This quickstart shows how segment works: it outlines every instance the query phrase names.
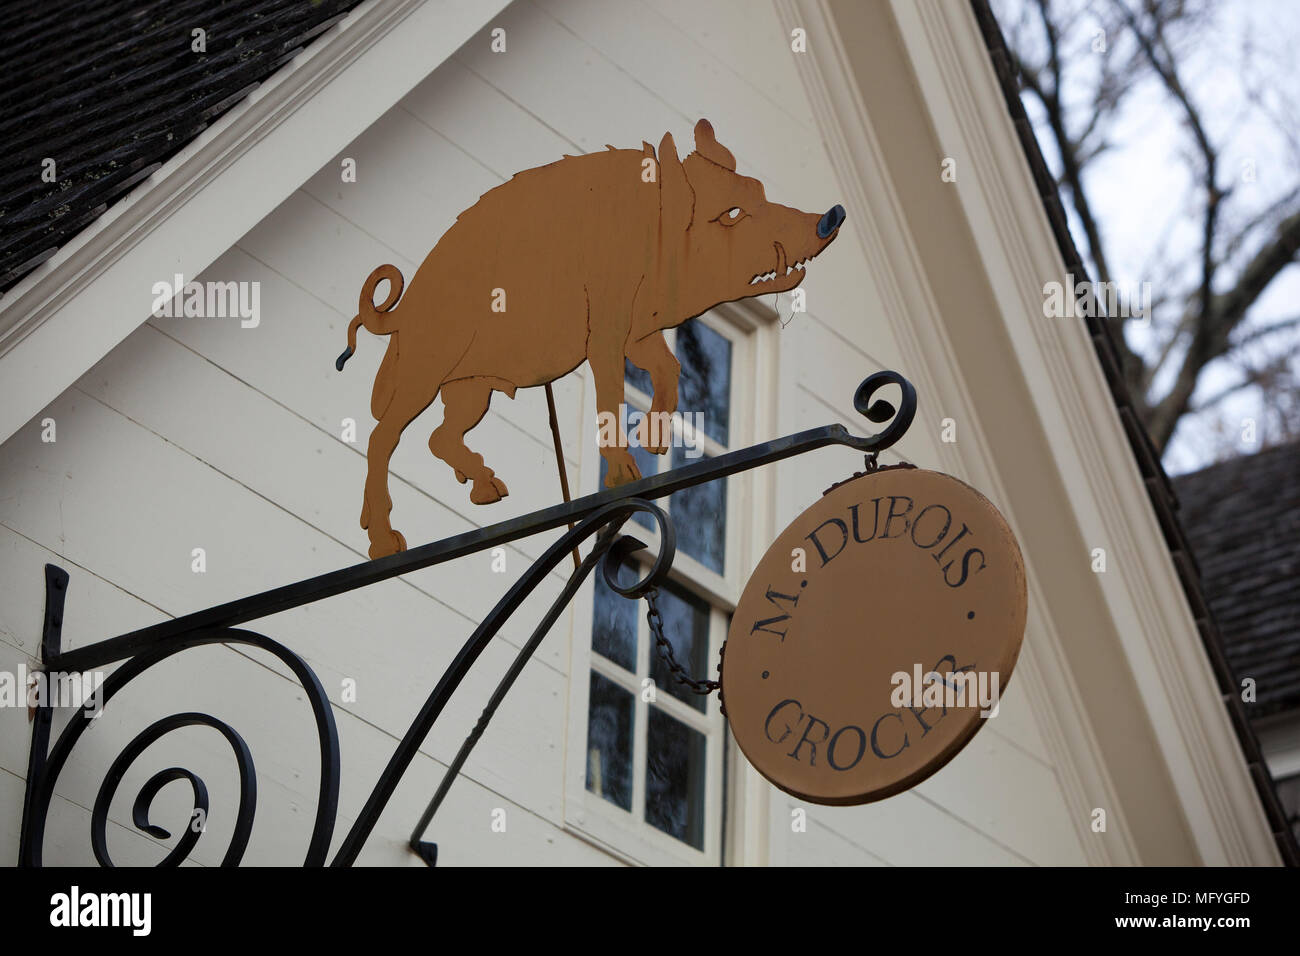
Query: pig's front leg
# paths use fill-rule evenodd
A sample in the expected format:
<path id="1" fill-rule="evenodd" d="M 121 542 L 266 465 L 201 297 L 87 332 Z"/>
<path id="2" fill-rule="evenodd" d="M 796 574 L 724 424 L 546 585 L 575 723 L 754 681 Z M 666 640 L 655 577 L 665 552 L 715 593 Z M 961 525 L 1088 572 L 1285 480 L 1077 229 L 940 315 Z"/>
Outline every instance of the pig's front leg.
<path id="1" fill-rule="evenodd" d="M 627 446 L 627 439 L 620 424 L 619 407 L 624 399 L 624 348 L 628 332 L 627 323 L 601 323 L 594 317 L 598 315 L 595 301 L 591 302 L 588 345 L 588 362 L 592 370 L 596 392 L 596 404 L 601 424 L 597 431 L 600 436 L 600 453 L 607 463 L 606 487 L 612 488 L 642 478 L 641 474 Z M 628 314 L 629 310 L 612 310 L 616 314 Z"/>
<path id="2" fill-rule="evenodd" d="M 671 440 L 671 415 L 677 410 L 679 377 L 681 366 L 669 348 L 662 331 L 657 331 L 627 346 L 626 356 L 632 363 L 649 374 L 653 390 L 652 405 L 649 413 L 638 426 L 638 444 L 652 453 L 665 454 Z"/>

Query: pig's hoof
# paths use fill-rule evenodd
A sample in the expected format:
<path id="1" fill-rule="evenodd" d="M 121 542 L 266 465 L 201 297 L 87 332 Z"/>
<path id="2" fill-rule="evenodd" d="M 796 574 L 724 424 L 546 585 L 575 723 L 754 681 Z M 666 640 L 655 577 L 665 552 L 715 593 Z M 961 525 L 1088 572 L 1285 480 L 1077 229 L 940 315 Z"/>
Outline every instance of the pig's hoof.
<path id="1" fill-rule="evenodd" d="M 385 535 L 380 535 L 377 540 L 373 541 L 369 550 L 369 555 L 372 560 L 390 555 L 408 549 L 404 536 L 396 530 L 391 530 Z"/>
<path id="2" fill-rule="evenodd" d="M 500 480 L 493 477 L 486 480 L 476 480 L 470 495 L 471 502 L 479 505 L 493 503 L 500 500 L 508 493 L 504 484 Z"/>
<path id="3" fill-rule="evenodd" d="M 370 522 L 370 507 L 368 499 L 363 502 L 363 507 L 360 518 L 360 525 L 363 530 L 368 529 Z"/>
<path id="4" fill-rule="evenodd" d="M 666 453 L 668 449 L 667 442 L 659 444 L 652 443 L 649 425 L 650 418 L 646 417 L 641 422 L 636 431 L 638 446 L 653 454 L 661 455 Z M 663 438 L 662 434 L 653 437 Z"/>
<path id="5" fill-rule="evenodd" d="M 605 484 L 607 488 L 612 488 L 641 479 L 642 475 L 634 461 L 629 455 L 626 461 L 618 462 L 610 462 Z"/>
<path id="6" fill-rule="evenodd" d="M 467 476 L 462 471 L 458 469 L 454 469 L 455 476 L 459 483 L 464 484 L 467 480 Z"/>

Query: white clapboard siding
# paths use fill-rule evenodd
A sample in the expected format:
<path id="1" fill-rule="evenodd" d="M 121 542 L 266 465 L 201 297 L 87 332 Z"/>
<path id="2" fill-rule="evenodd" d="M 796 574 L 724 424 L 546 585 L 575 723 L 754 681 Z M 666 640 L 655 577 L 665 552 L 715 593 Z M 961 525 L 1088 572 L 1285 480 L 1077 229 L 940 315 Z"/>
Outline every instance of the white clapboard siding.
<path id="1" fill-rule="evenodd" d="M 91 823 L 91 810 L 57 795 L 52 802 L 47 820 L 44 860 L 47 864 L 96 866 L 90 841 Z M 110 819 L 106 828 L 106 836 L 114 863 L 120 866 L 151 866 L 161 858 L 157 841 Z M 0 799 L 4 806 L 18 808 L 18 813 L 6 813 L 0 821 L 0 859 L 10 866 L 15 865 L 18 859 L 24 789 L 23 778 L 4 772 L 0 777 Z M 187 866 L 202 865 L 190 858 L 181 865 Z M 151 818 L 160 821 L 164 818 L 156 814 Z M 184 820 L 184 815 L 175 819 Z"/>
<path id="2" fill-rule="evenodd" d="M 343 419 L 356 421 L 357 441 L 349 446 L 358 470 L 346 489 L 332 498 L 331 509 L 345 515 L 353 530 L 341 539 L 366 550 L 368 542 L 358 523 L 361 508 L 365 450 L 374 421 L 370 414 L 369 391 L 387 342 L 359 332 L 358 352 L 341 374 L 335 370 L 332 349 L 344 346 L 346 321 L 336 317 L 338 329 L 320 333 L 328 311 L 298 287 L 238 247 L 221 258 L 203 276 L 224 281 L 260 281 L 263 316 L 258 328 L 242 329 L 237 321 L 154 318 L 150 323 L 276 402 L 318 425 L 322 440 L 341 441 Z M 429 505 L 415 510 L 397 500 L 399 480 L 389 481 L 394 499 L 393 521 L 411 546 L 507 519 L 555 503 L 558 486 L 544 397 L 537 388 L 516 393 L 535 399 L 530 412 L 537 420 L 532 435 L 492 413 L 469 434 L 467 442 L 495 467 L 511 489 L 510 497 L 487 507 L 470 503 L 468 486 L 458 484 L 450 467 L 430 453 L 426 440 L 441 418 L 440 400 L 409 426 L 392 460 L 391 473 L 438 503 L 431 518 Z M 557 415 L 575 418 L 583 384 L 572 376 L 556 387 Z M 519 552 L 535 558 L 559 535 L 558 530 L 518 542 Z M 342 222 L 312 199 L 299 192 L 284 205 L 300 204 Z M 250 245 L 286 207 L 282 207 L 245 239 Z M 292 247 L 296 239 L 292 225 L 275 249 Z M 496 394 L 493 406 L 520 405 Z M 308 351 L 303 342 L 317 343 Z"/>
<path id="3" fill-rule="evenodd" d="M 929 798 L 948 811 L 1034 862 L 1046 865 L 1081 865 L 1086 859 L 1077 837 L 1077 823 L 1070 820 L 1063 800 L 1050 798 L 1059 793 L 1059 784 L 1052 769 L 986 729 L 946 766 L 917 787 L 918 793 Z"/>
<path id="4" fill-rule="evenodd" d="M 519 171 L 554 162 L 566 153 L 575 153 L 575 145 L 493 86 L 457 58 L 452 56 L 400 102 L 399 107 L 444 136 L 503 182 Z M 438 188 L 462 197 L 470 193 L 436 173 L 432 180 Z M 493 122 L 484 122 L 483 117 L 489 110 Z"/>
<path id="5" fill-rule="evenodd" d="M 309 708 L 301 691 L 266 665 L 272 658 L 254 649 L 247 657 L 223 646 L 186 650 L 135 679 L 110 705 L 77 749 L 59 781 L 59 797 L 51 813 L 46 848 L 47 863 L 92 863 L 88 840 L 89 810 L 108 764 L 135 733 L 163 715 L 193 710 L 208 712 L 230 723 L 249 743 L 258 772 L 259 797 L 247 862 L 273 864 L 301 858 L 309 838 L 318 778 L 318 750 Z M 26 612 L 8 617 L 22 633 L 40 633 L 42 563 L 61 562 L 72 575 L 65 624 L 68 638 L 126 630 L 155 620 L 158 612 L 91 573 L 5 529 L 0 535 L 1 571 L 7 581 L 29 580 L 31 597 Z M 210 866 L 220 861 L 236 801 L 234 765 L 223 741 L 207 728 L 195 728 L 165 736 L 139 761 L 118 790 L 114 820 L 129 821 L 129 802 L 152 770 L 169 762 L 197 772 L 209 786 L 212 807 L 208 831 L 194 851 L 195 859 Z M 478 783 L 468 774 L 457 781 L 430 834 L 482 831 L 489 834 L 493 808 L 506 808 L 508 832 L 525 839 L 500 842 L 558 862 L 596 862 L 609 858 L 586 849 L 586 844 L 562 837 L 554 823 Z M 396 737 L 378 729 L 373 719 L 354 716 L 338 697 L 320 662 L 306 655 L 334 701 L 341 743 L 343 773 L 335 848 L 396 744 Z M 421 755 L 394 798 L 392 833 L 368 846 L 362 860 L 390 865 L 417 862 L 396 835 L 412 828 L 446 764 Z M 20 779 L 26 771 L 26 709 L 3 708 L 0 752 L 6 779 Z M 154 842 L 141 837 L 128 823 L 110 828 L 110 851 L 123 863 L 152 863 L 163 855 Z M 171 829 L 186 818 L 188 790 L 171 786 L 158 795 L 152 819 Z M 507 848 L 474 842 L 447 848 L 448 856 L 464 862 L 507 862 Z M 28 656 L 7 642 L 0 642 L 1 666 L 12 672 Z M 361 684 L 357 699 L 404 693 L 389 670 L 393 685 L 376 694 Z M 5 820 L 4 837 L 16 856 L 18 816 Z M 504 709 L 482 744 L 511 719 Z M 271 636 L 289 645 L 277 628 L 267 628 Z M 536 676 L 525 672 L 520 681 L 536 681 Z M 531 805 L 537 791 L 526 790 Z"/>
<path id="6" fill-rule="evenodd" d="M 600 0 L 541 0 L 536 4 L 544 13 L 595 50 L 614 68 L 629 75 L 677 112 L 676 124 L 689 126 L 702 116 L 719 125 L 719 134 L 738 159 L 756 177 L 770 183 L 774 199 L 778 189 L 789 188 L 824 171 L 824 161 L 812 119 L 806 113 L 798 118 L 763 107 L 751 85 L 717 60 L 703 44 L 692 38 L 684 39 L 681 31 L 650 7 L 638 2 L 627 4 L 617 19 L 599 15 Z M 780 150 L 770 148 L 775 130 L 787 141 Z M 739 101 L 754 104 L 750 109 L 736 110 L 733 105 Z M 658 139 L 643 133 L 644 138 L 657 145 Z M 637 36 L 638 42 L 628 43 L 628 36 Z M 690 143 L 679 143 L 679 151 Z"/>
<path id="7" fill-rule="evenodd" d="M 790 841 L 788 855 L 783 862 L 787 865 L 806 867 L 843 867 L 888 866 L 888 862 L 864 847 L 854 843 L 842 834 L 823 826 L 817 819 L 809 818 L 806 823 L 806 830 L 795 835 Z"/>
<path id="8" fill-rule="evenodd" d="M 8 585 L 0 616 L 0 668 L 31 664 L 39 646 L 46 560 L 71 572 L 64 642 L 71 647 L 364 560 L 368 543 L 359 523 L 372 382 L 388 341 L 359 331 L 357 352 L 342 374 L 334 370 L 363 281 L 375 266 L 391 261 L 408 279 L 456 215 L 513 173 L 576 153 L 657 142 L 671 130 L 684 157 L 696 119 L 707 116 L 742 172 L 763 179 L 770 199 L 815 213 L 843 200 L 802 88 L 787 36 L 769 4 L 683 0 L 518 0 L 217 260 L 199 279 L 259 282 L 261 324 L 244 330 L 237 319 L 152 318 L 0 449 L 0 578 Z M 461 643 L 530 562 L 561 534 L 555 530 L 505 547 L 505 573 L 494 573 L 488 552 L 248 624 L 306 658 L 335 705 L 344 762 L 336 847 L 410 720 Z M 952 764 L 914 790 L 863 808 L 809 808 L 807 832 L 790 831 L 791 798 L 770 789 L 768 859 L 774 864 L 1060 864 L 1084 859 L 1033 712 L 1013 679 L 1001 713 Z M 225 717 L 248 738 L 259 773 L 259 804 L 247 863 L 295 863 L 304 854 L 318 783 L 315 733 L 303 694 L 282 664 L 256 650 L 214 647 L 186 652 L 140 680 L 107 713 L 60 780 L 45 851 L 50 862 L 90 862 L 88 818 L 103 771 L 132 734 L 165 714 L 194 708 Z M 618 859 L 565 827 L 566 730 L 587 718 L 569 711 L 571 650 L 591 640 L 572 626 L 579 613 L 563 615 L 515 686 L 452 790 L 429 837 L 440 844 L 440 864 L 610 864 Z M 858 433 L 871 429 L 852 408 L 853 389 L 872 370 L 902 365 L 850 208 L 842 237 L 808 269 L 807 310 L 771 337 L 777 354 L 758 357 L 776 376 L 768 438 L 838 421 Z M 438 401 L 409 427 L 392 461 L 393 522 L 413 546 L 553 505 L 560 496 L 542 389 L 522 389 L 513 402 L 500 395 L 467 440 L 511 488 L 504 502 L 480 508 L 426 444 L 442 413 Z M 493 640 L 422 749 L 360 858 L 364 864 L 418 865 L 405 839 L 495 683 L 563 582 L 563 564 Z M 202 774 L 213 791 L 213 818 L 190 863 L 218 864 L 233 811 L 233 764 L 218 736 L 200 727 L 153 747 L 122 784 L 110 818 L 110 844 L 123 863 L 150 862 L 165 851 L 130 824 L 130 799 L 165 757 Z M 828 448 L 772 466 L 768 499 L 743 503 L 743 513 L 772 514 L 777 532 L 827 487 L 862 467 L 860 454 Z M 573 489 L 594 488 L 591 422 L 594 399 L 585 368 L 554 384 L 567 469 Z M 29 734 L 25 708 L 0 708 L 0 799 L 20 808 Z M 911 434 L 881 459 L 935 466 L 941 413 L 924 399 Z M 158 795 L 153 818 L 174 830 L 189 811 L 185 787 L 176 785 Z M 0 851 L 16 855 L 19 814 L 0 822 Z M 58 420 L 58 442 L 40 442 L 40 418 Z M 507 29 L 507 53 L 491 53 L 489 29 Z M 207 549 L 207 574 L 191 573 L 191 548 Z M 356 160 L 357 182 L 341 182 L 342 159 Z M 356 420 L 356 443 L 341 440 L 343 419 Z M 492 830 L 496 809 L 505 811 L 506 832 Z M 344 680 L 356 681 L 356 700 L 343 700 Z"/>
<path id="9" fill-rule="evenodd" d="M 795 832 L 792 826 L 792 809 L 806 809 L 810 832 L 816 825 L 868 851 L 891 866 L 932 866 L 972 865 L 1017 866 L 1032 865 L 1032 861 L 1017 853 L 978 827 L 959 818 L 914 789 L 879 802 L 858 807 L 830 808 L 801 803 L 787 795 L 781 794 L 776 825 L 782 829 L 777 842 L 784 846 L 786 860 L 798 859 L 803 851 L 799 846 L 808 834 Z"/>
<path id="10" fill-rule="evenodd" d="M 672 54 L 637 61 L 647 72 L 630 71 L 619 65 L 645 44 L 636 25 L 625 24 L 624 16 L 646 17 L 646 29 L 662 30 L 662 20 L 643 13 L 635 3 L 619 11 L 591 4 L 591 17 L 605 20 L 608 26 L 588 26 L 586 35 L 603 37 L 603 47 L 578 36 L 550 12 L 529 2 L 514 3 L 493 23 L 519 42 L 504 55 L 491 53 L 488 28 L 466 43 L 456 57 L 482 78 L 559 133 L 577 153 L 601 150 L 605 144 L 632 148 L 644 140 L 657 144 L 665 131 L 672 131 L 681 157 L 694 147 L 690 130 L 702 114 L 713 121 L 720 141 L 735 153 L 740 173 L 763 179 L 770 200 L 811 211 L 823 211 L 844 198 L 816 136 L 789 122 L 784 113 L 773 114 L 769 102 L 747 85 L 730 86 L 731 96 L 720 96 L 698 39 L 688 32 L 658 48 Z M 817 283 L 806 283 L 807 308 L 862 347 L 887 334 L 883 328 L 869 330 L 865 309 L 878 298 L 872 278 L 862 270 L 852 236 L 846 235 L 816 262 Z M 796 88 L 800 82 L 789 52 L 770 58 L 771 71 Z M 751 10 L 731 9 L 733 17 L 769 20 L 771 30 L 781 33 L 772 10 L 759 4 Z M 716 108 L 700 113 L 694 103 L 716 103 Z M 753 93 L 745 100 L 736 98 L 748 89 Z M 569 70 L 555 70 L 556 63 L 568 64 Z"/>
<path id="11" fill-rule="evenodd" d="M 13 455 L 0 462 L 0 479 L 11 493 L 0 505 L 0 523 L 39 542 L 39 529 L 66 521 L 69 531 L 57 550 L 70 560 L 88 568 L 112 568 L 113 583 L 174 615 L 287 582 L 270 577 L 288 566 L 321 572 L 353 563 L 357 557 L 292 515 L 75 389 L 46 411 L 62 425 L 58 443 L 41 445 L 42 467 L 12 474 Z M 392 580 L 310 607 L 277 615 L 262 622 L 268 634 L 302 654 L 316 668 L 336 699 L 343 676 L 358 680 L 358 700 L 345 706 L 385 728 L 403 728 L 473 626 L 458 615 L 401 581 Z M 534 693 L 530 698 L 510 696 L 470 764 L 498 765 L 489 774 L 507 792 L 516 787 L 558 817 L 561 770 L 557 761 L 563 729 L 563 675 L 543 659 L 531 662 L 522 678 Z M 427 743 L 434 753 L 449 760 L 515 651 L 500 639 L 490 647 L 447 708 L 445 730 Z M 526 638 L 532 621 L 520 615 L 509 628 L 516 646 Z M 190 548 L 206 547 L 207 573 L 191 572 Z M 69 636 L 80 644 L 118 631 Z M 117 489 L 115 506 L 104 502 L 103 487 Z M 97 470 L 76 467 L 76 458 L 99 461 Z M 223 501 L 215 517 L 203 502 Z M 505 577 L 483 569 L 484 582 Z M 540 595 L 521 611 L 538 606 Z M 509 724 L 516 732 L 496 733 Z"/>
<path id="12" fill-rule="evenodd" d="M 781 111 L 780 121 L 806 125 L 816 131 L 808 116 L 809 106 L 801 82 L 791 82 L 788 72 L 772 67 L 791 52 L 790 39 L 777 25 L 775 15 L 763 4 L 701 3 L 696 0 L 648 0 L 647 6 L 678 28 L 678 44 L 690 43 L 698 46 L 752 86 L 760 98 L 749 97 L 749 101 L 762 110 L 771 103 Z M 814 36 L 810 50 L 815 50 L 817 40 Z"/>
<path id="13" fill-rule="evenodd" d="M 158 435 L 168 436 L 172 443 L 266 499 L 289 511 L 351 551 L 340 566 L 366 560 L 367 539 L 357 520 L 359 491 L 366 471 L 361 450 L 312 425 L 151 326 L 145 326 L 80 380 L 77 387 Z M 522 551 L 508 546 L 503 558 L 506 571 L 484 581 L 483 573 L 495 560 L 490 552 L 403 577 L 403 581 L 460 615 L 462 620 L 446 622 L 466 632 L 479 622 L 531 561 Z M 395 505 L 414 521 L 430 524 L 430 535 L 444 536 L 472 530 L 474 526 L 402 481 L 391 482 Z M 206 401 L 185 404 L 166 400 L 173 380 L 182 380 Z M 540 657 L 563 671 L 564 656 L 545 644 Z M 141 364 L 157 370 L 168 369 L 169 377 L 132 375 L 132 368 Z M 556 579 L 543 585 L 539 593 L 553 598 L 561 587 Z M 506 629 L 506 639 L 516 639 L 515 629 Z M 361 591 L 355 599 L 363 602 L 368 591 Z M 250 421 L 258 421 L 261 427 L 249 429 Z"/>

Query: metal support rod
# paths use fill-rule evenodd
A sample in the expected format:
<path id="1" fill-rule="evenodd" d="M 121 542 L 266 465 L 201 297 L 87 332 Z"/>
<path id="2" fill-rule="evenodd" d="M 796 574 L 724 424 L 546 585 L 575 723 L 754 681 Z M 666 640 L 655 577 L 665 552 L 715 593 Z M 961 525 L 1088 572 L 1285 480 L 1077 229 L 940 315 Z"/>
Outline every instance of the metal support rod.
<path id="1" fill-rule="evenodd" d="M 549 423 L 552 435 L 563 500 L 566 503 L 570 503 L 571 499 L 567 475 L 567 470 L 564 458 L 554 397 L 551 383 L 544 384 L 548 408 Z M 572 553 L 575 571 L 580 568 L 581 559 L 576 546 Z M 570 521 L 569 526 L 570 530 L 574 528 L 574 523 Z"/>
<path id="2" fill-rule="evenodd" d="M 442 676 L 390 759 L 379 781 L 340 847 L 331 866 L 352 865 L 396 787 L 449 699 L 466 675 L 472 665 L 516 608 L 578 542 L 599 531 L 612 520 L 629 515 L 637 508 L 628 502 L 622 501 L 608 504 L 587 518 L 551 546 L 508 591 L 469 638 Z"/>
<path id="3" fill-rule="evenodd" d="M 606 526 L 592 550 L 570 576 L 562 592 L 555 600 L 494 691 L 478 720 L 445 773 L 435 794 L 412 832 L 409 843 L 413 850 L 423 857 L 420 848 L 423 834 L 442 803 L 467 759 L 514 683 L 564 609 L 613 541 L 620 522 Z"/>
<path id="4" fill-rule="evenodd" d="M 46 663 L 45 692 L 39 695 L 32 723 L 32 735 L 29 752 L 28 783 L 26 787 L 20 835 L 20 854 L 32 841 L 35 789 L 30 782 L 43 776 L 48 758 L 49 740 L 53 712 L 52 683 L 49 679 L 48 661 L 58 656 L 61 640 L 61 629 L 69 576 L 63 569 L 47 563 L 45 567 L 46 595 L 45 611 L 41 649 L 42 660 Z"/>
<path id="5" fill-rule="evenodd" d="M 62 651 L 59 644 L 68 575 L 54 566 L 46 566 L 46 612 L 41 654 L 45 673 L 86 671 L 123 660 L 104 682 L 102 705 L 106 705 L 127 683 L 156 664 L 191 647 L 217 643 L 247 644 L 271 653 L 289 667 L 312 706 L 319 738 L 321 773 L 316 819 L 305 861 L 308 866 L 324 863 L 337 813 L 340 755 L 332 709 L 320 681 L 302 658 L 264 635 L 236 629 L 237 625 L 569 524 L 569 528 L 511 587 L 465 642 L 411 723 L 341 845 L 331 865 L 351 866 L 449 699 L 509 617 L 549 574 L 585 539 L 597 536 L 591 552 L 577 567 L 497 687 L 443 779 L 409 844 L 428 863 L 436 857 L 436 847 L 419 839 L 510 688 L 597 561 L 603 560 L 606 585 L 625 597 L 639 597 L 665 580 L 676 548 L 669 516 L 651 500 L 831 444 L 874 453 L 895 443 L 909 427 L 916 410 L 916 390 L 897 372 L 879 372 L 865 379 L 856 392 L 853 405 L 872 422 L 890 422 L 882 432 L 860 439 L 836 423 L 712 458 L 470 532 L 270 590 L 83 647 Z M 98 861 L 111 866 L 106 837 L 109 804 L 129 764 L 158 737 L 178 727 L 203 724 L 225 735 L 241 767 L 241 798 L 236 827 L 224 863 L 238 864 L 251 829 L 256 787 L 249 750 L 233 728 L 207 715 L 187 712 L 157 721 L 132 741 L 115 762 L 96 799 L 92 820 L 92 841 Z M 20 846 L 20 863 L 41 864 L 45 823 L 59 774 L 89 725 L 84 719 L 69 723 L 51 750 L 49 742 L 53 701 L 42 693 L 34 719 Z M 652 513 L 659 525 L 659 553 L 646 577 L 628 586 L 617 579 L 617 566 L 643 542 L 616 532 L 637 511 Z M 207 809 L 207 787 L 191 771 L 172 768 L 154 776 L 137 797 L 134 813 L 137 827 L 156 836 L 163 831 L 148 821 L 148 805 L 159 790 L 173 780 L 189 780 L 198 809 Z M 903 389 L 899 409 L 871 396 L 889 383 Z M 187 838 L 173 847 L 163 865 L 180 863 L 197 838 Z"/>
<path id="6" fill-rule="evenodd" d="M 899 436 L 891 434 L 904 416 L 905 407 L 883 433 L 865 438 L 852 435 L 840 424 L 823 426 L 697 462 L 503 522 L 277 588 L 56 655 L 49 666 L 68 671 L 85 671 L 127 657 L 191 630 L 238 625 L 523 538 L 580 520 L 609 504 L 631 498 L 653 500 L 693 486 L 784 459 L 827 445 L 840 445 L 867 452 L 888 446 Z"/>

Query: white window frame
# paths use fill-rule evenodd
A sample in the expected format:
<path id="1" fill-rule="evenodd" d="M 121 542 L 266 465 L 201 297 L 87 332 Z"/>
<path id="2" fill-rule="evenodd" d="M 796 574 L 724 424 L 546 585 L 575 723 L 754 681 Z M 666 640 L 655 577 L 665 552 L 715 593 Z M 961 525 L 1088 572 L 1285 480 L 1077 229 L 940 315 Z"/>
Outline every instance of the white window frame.
<path id="1" fill-rule="evenodd" d="M 752 852 L 738 853 L 732 842 L 743 834 L 766 831 L 766 801 L 754 799 L 752 773 L 741 758 L 720 711 L 718 695 L 708 695 L 703 713 L 671 695 L 666 688 L 656 688 L 655 707 L 706 735 L 706 769 L 703 850 L 698 850 L 647 823 L 644 817 L 647 726 L 650 704 L 644 699 L 639 681 L 650 673 L 651 654 L 656 653 L 645 618 L 645 601 L 636 602 L 637 644 L 635 675 L 593 653 L 591 646 L 594 582 L 589 579 L 574 598 L 570 638 L 570 691 L 565 763 L 565 829 L 628 862 L 652 865 L 712 865 L 753 861 Z M 729 619 L 748 575 L 771 531 L 770 481 L 750 471 L 727 478 L 727 532 L 723 574 L 711 570 L 678 549 L 673 568 L 672 583 L 710 605 L 708 659 L 710 672 L 694 676 L 712 678 Z M 724 305 L 694 320 L 724 334 L 732 343 L 732 393 L 728 451 L 771 438 L 774 419 L 777 317 L 775 311 L 752 301 Z M 592 670 L 633 694 L 634 705 L 632 809 L 628 811 L 586 790 L 589 689 Z M 588 371 L 584 376 L 584 403 L 578 495 L 599 491 L 600 458 L 597 443 L 586 439 L 597 434 L 592 383 Z M 629 520 L 623 530 L 648 542 L 647 553 L 657 553 L 658 533 Z M 650 397 L 627 384 L 628 404 L 648 408 Z M 724 448 L 705 434 L 704 455 L 712 457 Z M 671 451 L 660 459 L 661 470 L 671 467 Z M 737 819 L 737 809 L 743 809 L 746 820 Z M 724 809 L 724 771 L 728 785 Z"/>

